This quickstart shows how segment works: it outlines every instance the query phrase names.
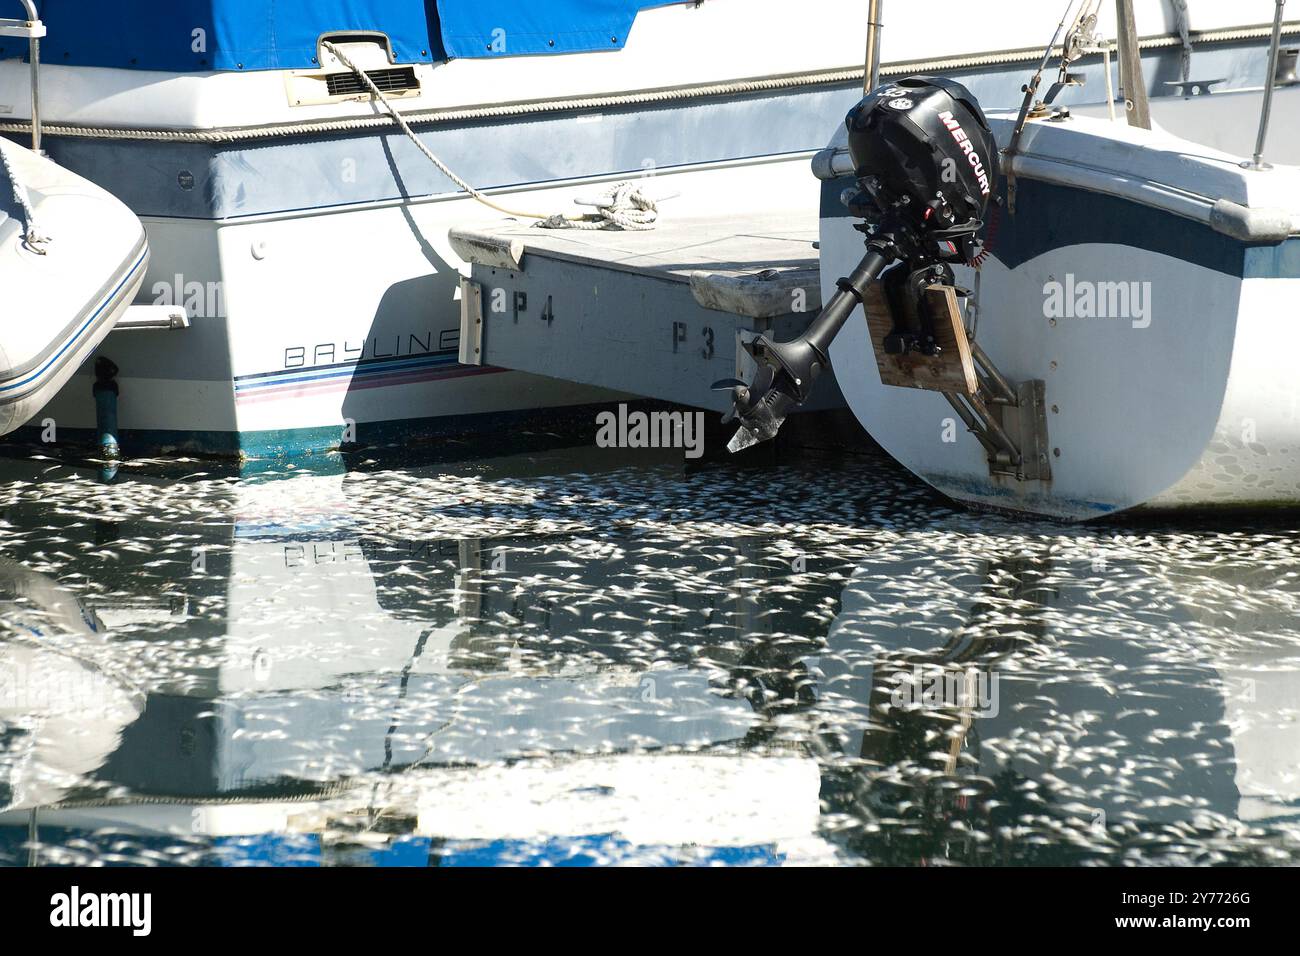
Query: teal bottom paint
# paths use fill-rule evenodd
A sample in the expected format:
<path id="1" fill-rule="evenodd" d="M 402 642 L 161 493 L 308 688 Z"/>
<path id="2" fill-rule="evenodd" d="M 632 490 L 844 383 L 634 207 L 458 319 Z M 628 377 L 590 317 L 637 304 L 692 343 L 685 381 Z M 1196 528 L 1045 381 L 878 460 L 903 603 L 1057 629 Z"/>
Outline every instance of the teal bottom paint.
<path id="1" fill-rule="evenodd" d="M 545 409 L 357 423 L 355 442 L 344 444 L 344 425 L 335 425 L 247 432 L 120 429 L 116 435 L 125 458 L 188 455 L 273 463 L 368 449 L 406 448 L 431 450 L 444 441 L 461 436 L 487 437 L 497 434 L 515 450 L 529 443 L 530 436 L 554 438 L 565 434 L 580 442 L 594 440 L 596 413 L 607 406 L 598 404 Z M 16 430 L 7 440 L 11 444 L 51 450 L 66 449 L 92 454 L 99 451 L 100 429 L 60 428 L 56 447 L 41 441 L 41 428 L 30 425 Z"/>

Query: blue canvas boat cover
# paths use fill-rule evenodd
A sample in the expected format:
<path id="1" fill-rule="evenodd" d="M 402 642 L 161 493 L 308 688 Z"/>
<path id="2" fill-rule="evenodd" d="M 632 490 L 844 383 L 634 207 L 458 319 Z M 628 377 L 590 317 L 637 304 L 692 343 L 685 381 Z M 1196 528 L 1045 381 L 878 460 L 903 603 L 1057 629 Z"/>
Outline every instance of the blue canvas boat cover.
<path id="1" fill-rule="evenodd" d="M 624 45 L 639 10 L 672 0 L 37 0 L 41 15 L 49 30 L 42 57 L 49 63 L 186 72 L 314 68 L 320 36 L 345 31 L 374 31 L 388 35 L 398 63 L 431 62 L 449 58 L 568 53 L 619 49 Z M 0 38 L 0 57 L 25 55 L 27 42 Z M 15 0 L 0 0 L 0 8 L 13 5 L 15 17 L 21 8 Z"/>

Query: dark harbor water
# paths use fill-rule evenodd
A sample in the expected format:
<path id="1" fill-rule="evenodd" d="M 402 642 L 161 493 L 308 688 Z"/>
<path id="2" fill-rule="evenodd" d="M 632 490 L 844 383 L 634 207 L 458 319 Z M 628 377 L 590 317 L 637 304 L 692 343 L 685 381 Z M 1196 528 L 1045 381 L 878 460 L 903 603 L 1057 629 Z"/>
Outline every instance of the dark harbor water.
<path id="1" fill-rule="evenodd" d="M 1144 520 L 1081 528 L 968 513 L 948 504 L 888 462 L 867 458 L 744 469 L 585 449 L 389 470 L 373 462 L 329 460 L 238 479 L 201 462 L 126 467 L 110 485 L 90 471 L 43 459 L 0 463 L 0 864 L 667 865 L 1294 864 L 1300 860 L 1300 522 L 1295 518 Z"/>

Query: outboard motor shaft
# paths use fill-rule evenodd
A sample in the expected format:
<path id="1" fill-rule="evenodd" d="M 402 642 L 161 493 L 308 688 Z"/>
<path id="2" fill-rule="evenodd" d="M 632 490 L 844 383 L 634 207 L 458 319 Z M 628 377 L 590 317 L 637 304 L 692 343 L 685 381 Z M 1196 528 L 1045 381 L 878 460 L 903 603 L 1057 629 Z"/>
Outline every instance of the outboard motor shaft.
<path id="1" fill-rule="evenodd" d="M 738 419 L 740 426 L 728 447 L 733 452 L 774 437 L 788 414 L 808 399 L 815 380 L 828 365 L 830 345 L 859 304 L 865 305 L 867 290 L 892 263 L 904 263 L 910 275 L 931 273 L 937 281 L 951 281 L 947 263 L 970 261 L 975 255 L 976 237 L 991 199 L 998 169 L 997 146 L 983 112 L 967 89 L 954 81 L 932 77 L 914 77 L 881 87 L 863 99 L 847 116 L 848 144 L 859 192 L 847 201 L 851 211 L 864 220 L 855 227 L 867 235 L 867 253 L 852 274 L 837 281 L 838 290 L 800 337 L 781 344 L 760 335 L 745 346 L 758 367 L 751 384 L 726 379 L 713 387 L 731 389 L 735 406 L 724 420 Z M 886 339 L 890 352 L 922 351 L 934 355 L 933 336 L 921 327 L 898 327 Z"/>
<path id="2" fill-rule="evenodd" d="M 757 371 L 752 385 L 730 380 L 715 384 L 714 388 L 731 387 L 734 407 L 723 422 L 739 419 L 740 427 L 727 447 L 733 452 L 775 437 L 788 414 L 808 399 L 813 384 L 828 365 L 830 345 L 859 304 L 865 305 L 866 290 L 893 260 L 888 251 L 872 248 L 849 277 L 839 279 L 839 289 L 801 336 L 789 342 L 776 343 L 761 335 L 744 346 L 757 363 Z"/>

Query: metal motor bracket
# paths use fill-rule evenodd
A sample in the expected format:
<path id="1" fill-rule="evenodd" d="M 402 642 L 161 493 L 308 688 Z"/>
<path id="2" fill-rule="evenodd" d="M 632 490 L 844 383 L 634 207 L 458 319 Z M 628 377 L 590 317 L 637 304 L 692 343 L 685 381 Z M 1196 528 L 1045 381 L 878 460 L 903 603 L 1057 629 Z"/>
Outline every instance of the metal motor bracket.
<path id="1" fill-rule="evenodd" d="M 1050 481 L 1052 476 L 1050 461 L 1045 398 L 1045 382 L 1040 379 L 1021 381 L 1015 385 L 1016 404 L 1004 404 L 996 403 L 989 408 L 998 419 L 998 424 L 1019 452 L 1019 461 L 1015 463 L 1003 463 L 990 456 L 990 474 L 1012 477 L 1020 481 Z"/>
<path id="2" fill-rule="evenodd" d="M 891 355 L 885 348 L 887 330 L 896 326 L 895 303 L 875 285 L 867 303 L 867 323 L 882 385 L 936 391 L 942 393 L 966 426 L 986 450 L 991 475 L 1007 476 L 1020 481 L 1051 481 L 1051 472 L 1044 381 L 1040 379 L 1012 382 L 1005 377 L 966 329 L 954 288 L 935 284 L 922 291 L 943 347 L 935 358 Z"/>

